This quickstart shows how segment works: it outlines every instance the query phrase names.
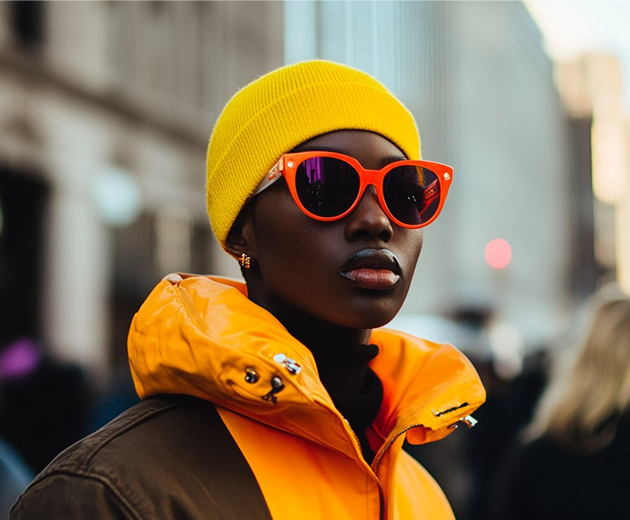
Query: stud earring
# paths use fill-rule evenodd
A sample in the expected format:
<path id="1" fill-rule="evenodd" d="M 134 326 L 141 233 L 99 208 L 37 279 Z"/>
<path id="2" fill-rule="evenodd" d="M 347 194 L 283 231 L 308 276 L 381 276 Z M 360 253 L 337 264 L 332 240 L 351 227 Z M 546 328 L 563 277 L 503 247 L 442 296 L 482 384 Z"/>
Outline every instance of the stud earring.
<path id="1" fill-rule="evenodd" d="M 251 265 L 251 257 L 245 253 L 242 253 L 241 257 L 239 261 L 239 262 L 241 266 L 242 267 L 246 269 L 250 269 Z"/>

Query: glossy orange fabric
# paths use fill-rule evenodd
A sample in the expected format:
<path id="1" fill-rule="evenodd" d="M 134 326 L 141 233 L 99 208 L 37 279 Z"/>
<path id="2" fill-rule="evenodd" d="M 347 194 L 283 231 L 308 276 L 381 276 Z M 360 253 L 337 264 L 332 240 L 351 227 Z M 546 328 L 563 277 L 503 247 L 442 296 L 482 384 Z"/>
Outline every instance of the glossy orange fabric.
<path id="1" fill-rule="evenodd" d="M 292 337 L 272 315 L 247 299 L 245 285 L 231 280 L 186 275 L 180 283 L 160 282 L 133 320 L 129 338 L 129 358 L 136 389 L 141 398 L 160 393 L 181 393 L 204 398 L 217 404 L 221 416 L 243 452 L 257 478 L 274 519 L 283 520 L 298 516 L 305 519 L 403 519 L 428 518 L 432 520 L 453 519 L 452 511 L 435 481 L 401 449 L 405 436 L 412 444 L 438 440 L 452 432 L 452 425 L 476 409 L 485 400 L 485 392 L 471 363 L 451 345 L 430 343 L 399 332 L 382 329 L 374 330 L 371 339 L 381 350 L 370 365 L 384 384 L 384 400 L 377 418 L 367 433 L 369 443 L 377 454 L 371 467 L 362 458 L 358 441 L 319 380 L 315 361 L 307 348 Z M 277 402 L 262 397 L 269 394 L 273 377 L 279 377 L 284 387 L 275 394 Z M 292 373 L 278 353 L 296 361 L 302 369 L 298 374 Z M 258 378 L 245 378 L 253 369 Z"/>

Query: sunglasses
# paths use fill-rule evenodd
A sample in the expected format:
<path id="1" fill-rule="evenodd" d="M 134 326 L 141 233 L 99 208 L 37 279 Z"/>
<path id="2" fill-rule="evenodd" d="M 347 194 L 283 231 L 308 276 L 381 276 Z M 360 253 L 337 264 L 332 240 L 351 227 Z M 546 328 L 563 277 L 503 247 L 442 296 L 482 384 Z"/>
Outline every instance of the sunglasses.
<path id="1" fill-rule="evenodd" d="M 435 220 L 441 211 L 452 181 L 453 167 L 434 162 L 405 160 L 392 162 L 380 170 L 365 170 L 355 158 L 335 152 L 310 151 L 284 154 L 259 185 L 252 196 L 257 195 L 283 176 L 295 203 L 307 216 L 320 221 L 332 221 L 341 219 L 352 212 L 359 203 L 367 186 L 372 185 L 376 188 L 379 204 L 390 220 L 403 227 L 416 229 L 426 226 Z"/>

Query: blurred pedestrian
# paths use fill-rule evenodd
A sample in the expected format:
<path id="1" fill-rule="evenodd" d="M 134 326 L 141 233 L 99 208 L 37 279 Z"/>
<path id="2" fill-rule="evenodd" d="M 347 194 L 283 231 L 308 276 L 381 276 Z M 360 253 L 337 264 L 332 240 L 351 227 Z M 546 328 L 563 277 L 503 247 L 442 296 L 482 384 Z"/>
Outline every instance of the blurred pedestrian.
<path id="1" fill-rule="evenodd" d="M 599 304 L 584 340 L 575 352 L 574 360 L 569 364 L 559 364 L 542 398 L 529 431 L 529 436 L 533 439 L 515 453 L 501 474 L 490 517 L 499 520 L 626 518 L 630 516 L 626 499 L 630 461 L 630 299 L 620 298 L 605 301 Z"/>
<path id="2" fill-rule="evenodd" d="M 211 136 L 207 169 L 207 205 L 213 229 L 222 247 L 240 263 L 246 283 L 216 277 L 170 274 L 157 286 L 134 318 L 129 338 L 130 362 L 136 389 L 143 402 L 63 454 L 38 477 L 13 510 L 12 520 L 48 518 L 81 519 L 294 519 L 453 519 L 452 511 L 435 481 L 402 448 L 405 436 L 412 444 L 437 440 L 449 434 L 460 423 L 473 423 L 468 415 L 482 403 L 486 394 L 471 363 L 457 349 L 379 328 L 394 318 L 406 297 L 422 245 L 424 227 L 438 217 L 452 179 L 451 167 L 420 160 L 419 136 L 413 116 L 382 84 L 359 70 L 332 62 L 315 60 L 287 66 L 263 76 L 238 92 L 222 111 Z"/>
<path id="3" fill-rule="evenodd" d="M 86 418 L 90 409 L 91 391 L 85 373 L 78 365 L 59 361 L 48 355 L 40 343 L 32 338 L 21 338 L 0 346 L 0 392 L 2 396 L 0 403 L 0 434 L 19 454 L 26 464 L 36 472 L 41 471 L 59 452 L 72 444 L 88 433 Z"/>
<path id="4" fill-rule="evenodd" d="M 33 477 L 31 471 L 24 462 L 16 451 L 0 438 L 0 519 L 7 519 L 12 506 L 27 486 Z"/>

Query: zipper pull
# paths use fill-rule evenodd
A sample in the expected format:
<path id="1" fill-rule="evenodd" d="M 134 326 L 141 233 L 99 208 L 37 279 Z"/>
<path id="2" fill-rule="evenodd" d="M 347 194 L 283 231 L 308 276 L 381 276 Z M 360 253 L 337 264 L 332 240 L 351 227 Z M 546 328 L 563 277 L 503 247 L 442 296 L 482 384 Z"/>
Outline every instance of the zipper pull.
<path id="1" fill-rule="evenodd" d="M 461 425 L 459 424 L 464 424 L 468 429 L 473 428 L 479 422 L 471 415 L 467 415 L 467 416 L 448 426 L 452 429 L 456 429 Z"/>
<path id="2" fill-rule="evenodd" d="M 272 401 L 274 405 L 278 403 L 277 399 L 276 394 L 285 388 L 281 378 L 278 376 L 274 376 L 271 380 L 271 389 L 268 393 L 261 397 L 264 401 Z"/>
<path id="3" fill-rule="evenodd" d="M 284 365 L 287 370 L 292 374 L 295 375 L 299 374 L 302 368 L 299 363 L 295 360 L 286 356 L 284 353 L 277 353 L 273 358 L 275 362 Z"/>

